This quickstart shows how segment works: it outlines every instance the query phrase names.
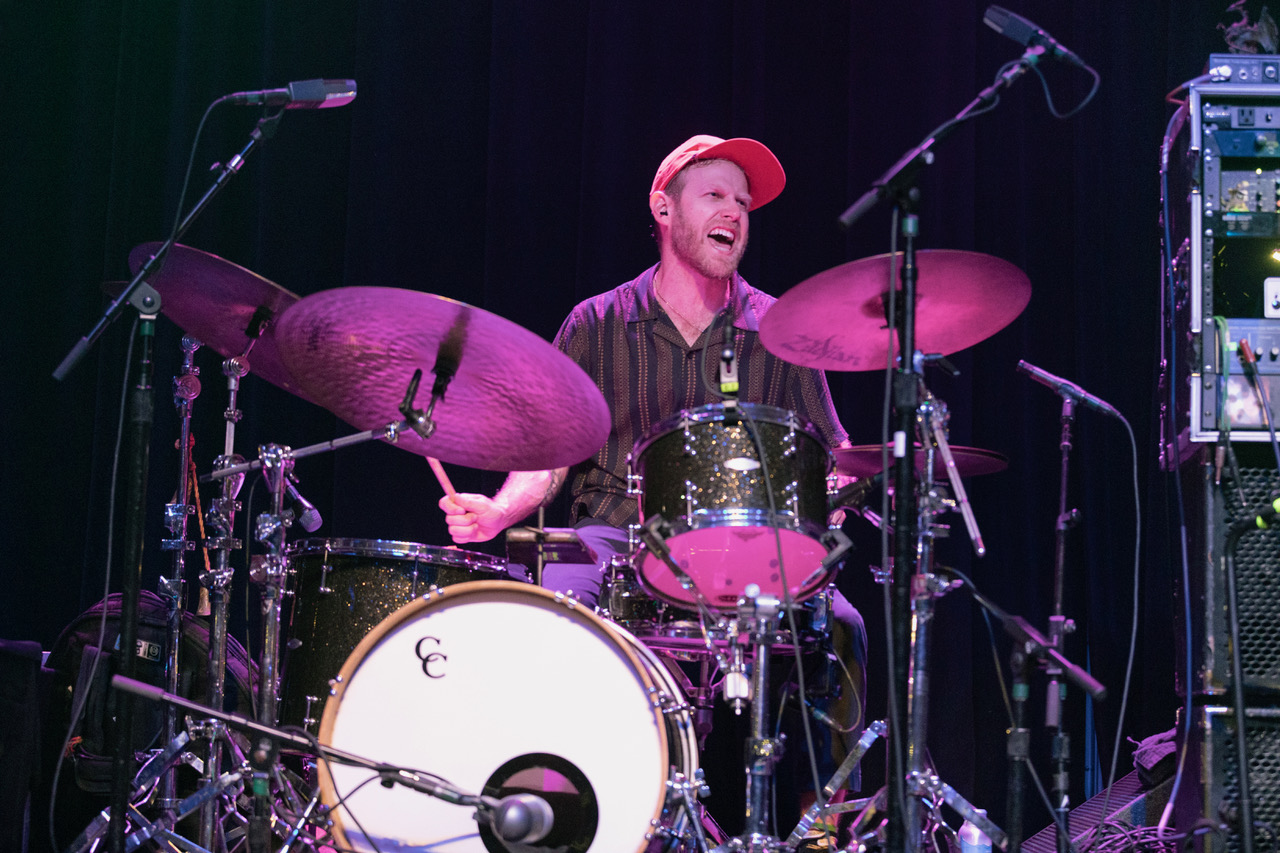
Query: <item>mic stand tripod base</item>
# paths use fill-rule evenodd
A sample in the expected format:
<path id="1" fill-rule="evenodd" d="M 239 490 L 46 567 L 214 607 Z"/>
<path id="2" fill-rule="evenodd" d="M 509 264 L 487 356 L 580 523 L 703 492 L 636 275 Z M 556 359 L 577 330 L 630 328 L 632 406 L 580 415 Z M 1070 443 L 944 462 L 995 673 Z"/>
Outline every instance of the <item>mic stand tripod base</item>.
<path id="1" fill-rule="evenodd" d="M 965 819 L 977 826 L 990 838 L 994 848 L 1008 850 L 1009 839 L 1006 833 L 950 786 L 931 773 L 917 773 L 910 776 L 908 788 L 909 794 L 919 797 L 928 797 L 936 804 L 940 801 L 944 802 Z"/>

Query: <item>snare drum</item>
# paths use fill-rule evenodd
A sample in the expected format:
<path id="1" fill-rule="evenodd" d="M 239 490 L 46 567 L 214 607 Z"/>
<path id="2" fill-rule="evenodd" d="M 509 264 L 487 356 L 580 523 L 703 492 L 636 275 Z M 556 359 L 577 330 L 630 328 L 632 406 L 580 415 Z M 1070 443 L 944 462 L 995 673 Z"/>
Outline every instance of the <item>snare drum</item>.
<path id="1" fill-rule="evenodd" d="M 823 541 L 827 528 L 827 476 L 832 460 L 817 432 L 790 411 L 758 404 L 738 403 L 736 408 L 751 418 L 764 451 L 773 497 L 772 510 L 757 445 L 741 416 L 720 403 L 683 411 L 657 424 L 629 457 L 630 481 L 639 498 L 642 521 L 659 514 L 664 522 L 663 533 L 673 558 L 712 608 L 732 609 L 749 584 L 756 584 L 763 593 L 785 599 L 779 561 L 779 540 L 791 598 L 798 601 L 815 594 L 826 585 L 835 569 L 821 565 L 829 549 Z M 639 565 L 640 578 L 657 597 L 685 607 L 697 601 L 662 559 L 646 551 Z"/>
<path id="2" fill-rule="evenodd" d="M 505 561 L 484 554 L 398 541 L 318 538 L 301 540 L 289 547 L 288 562 L 294 599 L 283 631 L 288 640 L 283 669 L 281 721 L 314 730 L 330 688 L 329 684 L 360 641 L 388 615 L 434 588 L 467 581 L 507 579 Z"/>
<path id="3" fill-rule="evenodd" d="M 606 623 L 573 600 L 530 585 L 498 581 L 448 586 L 397 611 L 361 642 L 342 669 L 323 717 L 319 739 L 335 748 L 439 776 L 465 792 L 499 798 L 531 792 L 549 802 L 555 814 L 551 831 L 536 847 L 577 852 L 620 853 L 649 850 L 654 833 L 685 837 L 690 825 L 684 812 L 668 802 L 667 783 L 674 771 L 692 777 L 696 768 L 696 746 L 688 707 L 672 675 L 629 634 Z M 436 850 L 463 853 L 532 848 L 502 845 L 487 826 L 478 825 L 473 810 L 400 787 L 383 788 L 369 770 L 329 763 L 323 765 L 320 784 L 341 846 L 359 851 Z"/>

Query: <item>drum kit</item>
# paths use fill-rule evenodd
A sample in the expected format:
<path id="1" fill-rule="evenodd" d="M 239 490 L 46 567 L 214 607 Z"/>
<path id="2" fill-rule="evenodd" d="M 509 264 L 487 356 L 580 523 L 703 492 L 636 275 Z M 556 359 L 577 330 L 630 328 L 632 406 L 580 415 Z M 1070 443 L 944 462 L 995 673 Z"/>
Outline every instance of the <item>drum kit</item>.
<path id="1" fill-rule="evenodd" d="M 606 562 L 604 593 L 597 608 L 511 578 L 508 560 L 458 549 L 384 540 L 286 537 L 292 524 L 306 524 L 306 505 L 291 476 L 294 459 L 379 439 L 426 458 L 490 471 L 537 470 L 573 465 L 596 453 L 610 430 L 607 406 L 591 378 L 548 342 L 510 321 L 460 302 L 422 292 L 381 287 L 340 288 L 302 298 L 241 267 L 196 249 L 174 244 L 150 284 L 163 298 L 163 313 L 184 329 L 184 373 L 173 382 L 184 435 L 179 497 L 165 509 L 175 566 L 161 585 L 173 609 L 184 608 L 182 555 L 196 547 L 184 534 L 191 503 L 190 419 L 199 388 L 192 356 L 202 344 L 221 354 L 229 392 L 224 450 L 202 480 L 222 489 L 207 509 L 204 547 L 214 554 L 199 576 L 211 613 L 210 694 L 193 703 L 172 679 L 161 691 L 117 679 L 116 685 L 167 703 L 167 747 L 148 757 L 132 793 L 127 850 L 154 842 L 167 850 L 592 851 L 795 850 L 816 818 L 844 810 L 826 803 L 885 725 L 874 722 L 790 838 L 772 836 L 768 804 L 777 752 L 768 713 L 770 655 L 825 648 L 829 642 L 830 588 L 848 542 L 826 519 L 842 505 L 879 524 L 865 497 L 885 472 L 880 444 L 829 450 L 811 427 L 786 410 L 741 401 L 684 411 L 655 426 L 630 455 L 629 482 L 645 517 L 663 520 L 639 529 L 630 552 Z M 787 292 L 764 318 L 760 337 L 772 352 L 802 366 L 851 372 L 885 367 L 889 259 L 878 256 L 827 270 Z M 918 341 L 928 352 L 946 355 L 977 343 L 1012 322 L 1030 300 L 1026 275 L 1005 261 L 969 252 L 919 252 Z M 231 553 L 243 547 L 232 534 L 241 483 L 260 470 L 272 499 L 254 525 L 261 548 L 248 569 L 260 591 L 263 638 L 257 669 L 255 720 L 223 711 Z M 1008 462 L 997 453 L 947 444 L 945 405 L 925 393 L 918 420 L 916 466 L 921 475 L 920 616 L 938 594 L 930 561 L 935 517 L 959 504 L 976 533 L 959 478 L 999 472 Z M 323 408 L 363 432 L 303 449 L 268 444 L 249 462 L 234 452 L 238 383 L 250 373 Z M 708 830 L 698 798 L 705 791 L 698 753 L 716 693 L 753 716 L 747 752 L 747 833 L 727 839 Z M 194 752 L 203 777 L 196 793 L 181 798 L 172 774 Z M 931 789 L 967 817 L 985 818 L 937 779 Z M 856 499 L 832 495 L 833 472 L 861 480 Z M 95 850 L 104 838 L 101 818 L 70 849 Z M 538 558 L 557 559 L 550 530 L 534 529 Z M 136 272 L 160 246 L 148 242 L 129 256 Z M 426 408 L 417 408 L 418 382 L 431 374 Z M 178 833 L 179 820 L 198 812 L 192 838 Z M 571 532 L 560 531 L 562 546 L 579 547 Z"/>

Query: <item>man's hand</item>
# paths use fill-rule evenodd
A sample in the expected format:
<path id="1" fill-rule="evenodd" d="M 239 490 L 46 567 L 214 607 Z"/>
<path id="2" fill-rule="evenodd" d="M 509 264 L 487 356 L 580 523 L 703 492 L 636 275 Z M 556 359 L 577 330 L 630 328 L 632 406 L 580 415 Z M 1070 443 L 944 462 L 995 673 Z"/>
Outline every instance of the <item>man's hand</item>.
<path id="1" fill-rule="evenodd" d="M 568 472 L 568 468 L 531 472 L 512 472 L 494 498 L 472 493 L 459 493 L 452 497 L 445 495 L 437 504 L 445 514 L 449 532 L 454 542 L 459 544 L 488 541 L 510 526 L 519 522 L 540 506 L 550 502 L 556 495 Z"/>
<path id="2" fill-rule="evenodd" d="M 446 495 L 437 503 L 445 514 L 449 532 L 453 541 L 458 544 L 487 541 L 493 538 L 508 527 L 506 509 L 493 499 L 480 494 L 458 493 L 452 498 Z"/>

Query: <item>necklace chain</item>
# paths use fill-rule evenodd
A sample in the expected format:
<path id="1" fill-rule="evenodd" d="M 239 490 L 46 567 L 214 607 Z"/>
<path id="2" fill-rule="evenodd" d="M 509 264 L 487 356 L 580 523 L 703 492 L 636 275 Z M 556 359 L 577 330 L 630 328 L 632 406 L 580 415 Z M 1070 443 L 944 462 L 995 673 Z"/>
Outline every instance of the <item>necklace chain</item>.
<path id="1" fill-rule="evenodd" d="M 668 310 L 692 328 L 699 329 L 704 328 L 706 325 L 700 325 L 690 320 L 675 308 L 668 300 L 664 298 L 655 286 L 654 292 L 660 303 Z"/>
<path id="2" fill-rule="evenodd" d="M 656 282 L 654 283 L 654 293 L 661 305 L 692 328 L 700 330 L 705 329 L 707 323 L 699 324 L 692 321 L 676 309 L 661 293 Z"/>

